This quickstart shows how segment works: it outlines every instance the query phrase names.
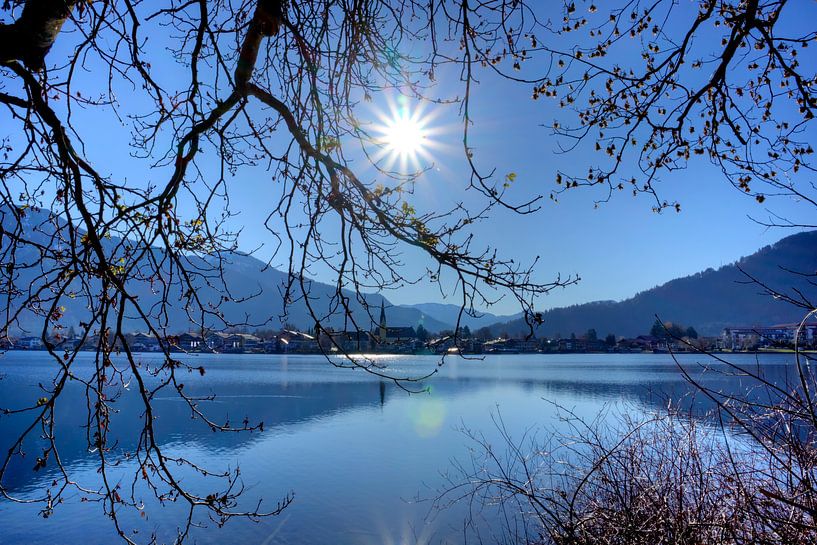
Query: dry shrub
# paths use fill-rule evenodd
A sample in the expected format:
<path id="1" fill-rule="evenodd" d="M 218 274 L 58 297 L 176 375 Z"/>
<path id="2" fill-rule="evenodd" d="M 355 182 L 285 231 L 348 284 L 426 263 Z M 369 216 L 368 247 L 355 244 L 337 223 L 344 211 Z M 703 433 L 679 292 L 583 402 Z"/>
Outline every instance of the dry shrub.
<path id="1" fill-rule="evenodd" d="M 485 542 L 485 527 L 496 534 L 496 520 L 502 520 L 503 529 L 489 541 L 552 545 L 765 544 L 817 544 L 817 528 L 815 524 L 813 472 L 816 452 L 810 434 L 792 427 L 792 413 L 751 414 L 746 400 L 742 400 L 744 412 L 731 411 L 738 420 L 721 420 L 722 411 L 707 420 L 671 409 L 647 416 L 620 408 L 608 410 L 589 422 L 564 409 L 560 409 L 561 425 L 545 434 L 525 433 L 521 440 L 514 440 L 500 418 L 495 419 L 503 447 L 498 451 L 484 435 L 466 431 L 475 444 L 468 464 L 458 463 L 449 478 L 449 487 L 438 497 L 437 507 L 464 500 L 471 502 L 469 525 L 480 542 Z M 760 422 L 766 431 L 777 430 L 774 444 L 754 425 Z"/>

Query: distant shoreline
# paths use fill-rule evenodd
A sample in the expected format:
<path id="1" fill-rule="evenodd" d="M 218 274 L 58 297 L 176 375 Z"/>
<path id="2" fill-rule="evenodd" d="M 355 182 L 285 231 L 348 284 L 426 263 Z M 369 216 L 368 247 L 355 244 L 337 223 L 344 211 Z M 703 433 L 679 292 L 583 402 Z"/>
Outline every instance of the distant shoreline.
<path id="1" fill-rule="evenodd" d="M 522 355 L 559 355 L 582 354 L 603 354 L 618 355 L 631 354 L 635 355 L 654 354 L 756 354 L 817 354 L 817 349 L 804 349 L 797 351 L 787 348 L 777 348 L 775 349 L 741 350 L 722 349 L 703 351 L 688 350 L 680 351 L 653 350 L 633 351 L 612 350 L 608 351 L 554 351 L 500 351 L 486 352 L 452 351 L 436 353 L 422 350 L 414 352 L 402 351 L 374 351 L 361 353 L 351 352 L 345 355 L 397 355 L 430 356 L 455 355 L 474 356 Z M 197 355 L 201 354 L 224 355 L 287 355 L 291 356 L 310 355 L 343 356 L 342 352 L 301 351 L 291 352 L 254 351 L 250 350 L 244 351 L 236 350 L 226 351 L 200 350 L 196 351 L 172 350 L 171 354 L 180 354 Z M 0 350 L 0 355 L 7 352 L 47 352 L 46 348 L 7 348 Z M 153 350 L 154 351 L 134 351 L 135 354 L 160 354 L 164 352 Z M 94 349 L 83 349 L 78 352 L 94 352 Z"/>

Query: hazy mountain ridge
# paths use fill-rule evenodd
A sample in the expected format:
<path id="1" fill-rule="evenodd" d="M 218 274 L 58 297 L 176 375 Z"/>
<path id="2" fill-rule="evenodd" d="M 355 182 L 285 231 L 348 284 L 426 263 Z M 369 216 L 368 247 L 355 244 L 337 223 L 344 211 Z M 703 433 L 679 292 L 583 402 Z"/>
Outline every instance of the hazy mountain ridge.
<path id="1" fill-rule="evenodd" d="M 223 264 L 223 279 L 230 289 L 231 301 L 220 302 L 223 292 L 208 288 L 203 281 L 196 293 L 205 307 L 219 305 L 228 322 L 248 323 L 248 329 L 261 328 L 277 329 L 288 323 L 304 330 L 312 328 L 315 322 L 309 313 L 297 282 L 293 283 L 294 300 L 284 312 L 283 296 L 289 279 L 288 273 L 270 267 L 260 260 L 244 253 L 236 252 L 226 255 Z M 365 305 L 358 301 L 354 292 L 343 290 L 359 329 L 369 329 L 378 320 L 381 302 L 385 302 L 389 326 L 417 326 L 422 324 L 431 332 L 453 327 L 415 308 L 395 306 L 380 294 L 364 294 Z M 352 322 L 344 317 L 341 311 L 330 312 L 330 301 L 335 292 L 334 286 L 312 280 L 306 280 L 310 303 L 320 315 L 327 315 L 324 326 L 340 329 L 354 329 Z M 59 219 L 49 215 L 49 211 L 28 209 L 24 221 L 27 237 L 41 244 L 49 244 Z M 29 285 L 34 289 L 44 281 L 37 276 L 41 273 L 39 253 L 24 247 L 17 251 L 17 263 L 27 263 L 30 267 L 16 267 L 13 282 L 16 287 L 27 289 Z M 169 333 L 180 332 L 198 327 L 186 314 L 181 289 L 175 285 L 167 299 L 167 319 L 164 325 Z M 85 300 L 65 298 L 61 303 L 65 308 L 61 322 L 66 328 L 88 320 L 90 315 Z M 150 308 L 160 302 L 160 295 L 149 282 L 130 278 L 128 285 L 132 293 L 144 308 Z M 31 312 L 22 312 L 12 334 L 39 334 L 42 327 L 42 318 Z M 129 331 L 145 330 L 144 324 L 135 318 L 135 311 L 126 309 L 125 329 Z M 0 210 L 0 223 L 6 231 L 12 230 L 15 225 L 7 210 Z M 193 268 L 207 269 L 210 258 L 189 256 L 188 260 Z M 120 242 L 114 237 L 102 243 L 110 250 Z M 212 318 L 206 326 L 222 329 L 224 324 Z"/>
<path id="2" fill-rule="evenodd" d="M 802 320 L 803 310 L 762 293 L 762 288 L 750 282 L 741 269 L 780 292 L 795 296 L 797 288 L 804 294 L 817 291 L 804 274 L 814 274 L 817 269 L 817 230 L 789 236 L 731 264 L 673 280 L 619 302 L 601 301 L 548 310 L 543 313 L 544 323 L 536 329 L 537 336 L 581 335 L 593 327 L 601 337 L 611 332 L 617 335 L 632 336 L 648 333 L 657 314 L 662 320 L 694 326 L 702 335 L 717 335 L 727 326 L 766 325 Z M 528 332 L 528 327 L 522 318 L 492 325 L 492 331 L 497 334 L 505 332 L 512 334 Z"/>
<path id="3" fill-rule="evenodd" d="M 413 308 L 419 310 L 427 315 L 433 316 L 439 321 L 452 325 L 456 324 L 461 308 L 460 306 L 455 304 L 435 303 L 418 303 L 409 305 L 400 305 L 403 307 Z M 460 320 L 460 326 L 463 327 L 467 326 L 473 331 L 479 328 L 492 325 L 501 321 L 508 321 L 516 319 L 522 316 L 521 312 L 511 315 L 497 315 L 487 312 L 478 312 L 477 316 L 473 316 L 463 311 Z"/>

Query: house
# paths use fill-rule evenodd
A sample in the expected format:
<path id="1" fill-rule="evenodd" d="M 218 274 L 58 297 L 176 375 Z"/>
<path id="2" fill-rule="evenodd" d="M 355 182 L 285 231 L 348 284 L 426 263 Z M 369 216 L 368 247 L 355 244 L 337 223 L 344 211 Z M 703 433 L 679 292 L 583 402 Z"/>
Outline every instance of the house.
<path id="1" fill-rule="evenodd" d="M 518 350 L 509 343 L 510 339 L 504 339 L 500 338 L 487 341 L 483 343 L 483 351 L 486 353 L 518 353 Z"/>
<path id="2" fill-rule="evenodd" d="M 40 337 L 30 336 L 25 336 L 17 340 L 15 347 L 19 349 L 32 350 L 39 350 L 44 347 L 42 339 Z"/>
<path id="3" fill-rule="evenodd" d="M 537 338 L 524 339 L 500 339 L 489 340 L 482 344 L 482 350 L 486 353 L 534 353 L 539 352 L 540 346 L 540 342 Z"/>
<path id="4" fill-rule="evenodd" d="M 136 332 L 131 337 L 130 346 L 132 350 L 139 352 L 149 352 L 158 351 L 160 348 L 160 343 L 157 337 L 150 333 Z"/>
<path id="5" fill-rule="evenodd" d="M 226 333 L 222 332 L 211 332 L 207 334 L 205 339 L 205 343 L 208 350 L 212 351 L 217 352 L 224 350 L 225 346 L 230 335 Z"/>
<path id="6" fill-rule="evenodd" d="M 587 352 L 587 339 L 570 338 L 568 339 L 558 339 L 558 352 Z"/>
<path id="7" fill-rule="evenodd" d="M 204 347 L 204 341 L 201 334 L 194 332 L 186 332 L 177 336 L 172 339 L 172 344 L 178 349 L 186 351 L 194 351 L 199 350 Z"/>
<path id="8" fill-rule="evenodd" d="M 403 326 L 398 327 L 386 327 L 385 343 L 389 343 L 411 341 L 415 340 L 417 337 L 416 331 L 413 327 Z"/>
<path id="9" fill-rule="evenodd" d="M 316 338 L 312 335 L 298 331 L 292 330 L 283 330 L 280 334 L 276 336 L 277 347 L 278 351 L 285 353 L 314 353 L 320 351 L 320 347 Z"/>
<path id="10" fill-rule="evenodd" d="M 617 344 L 619 351 L 628 352 L 649 352 L 661 349 L 666 349 L 666 343 L 660 339 L 651 335 L 641 335 L 634 338 L 627 338 L 619 340 Z"/>
<path id="11" fill-rule="evenodd" d="M 345 352 L 364 352 L 372 350 L 377 343 L 377 341 L 372 333 L 365 331 L 343 331 L 339 332 L 328 332 L 327 334 L 331 339 L 327 346 L 330 348 L 338 348 Z"/>
<path id="12" fill-rule="evenodd" d="M 724 329 L 721 336 L 724 346 L 736 350 L 742 350 L 776 346 L 781 347 L 794 345 L 796 337 L 800 346 L 810 347 L 814 346 L 817 339 L 817 323 L 811 322 L 806 324 L 792 323 L 764 326 L 732 327 Z"/>
<path id="13" fill-rule="evenodd" d="M 227 351 L 252 351 L 260 347 L 262 343 L 261 339 L 254 335 L 246 333 L 235 333 L 227 335 L 224 339 L 223 348 Z"/>

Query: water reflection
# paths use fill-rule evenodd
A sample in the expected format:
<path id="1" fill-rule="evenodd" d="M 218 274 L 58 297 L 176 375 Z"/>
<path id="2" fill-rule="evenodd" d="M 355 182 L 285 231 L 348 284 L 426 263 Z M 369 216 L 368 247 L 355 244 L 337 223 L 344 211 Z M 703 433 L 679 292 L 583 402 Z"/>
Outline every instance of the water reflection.
<path id="1" fill-rule="evenodd" d="M 681 406 L 703 416 L 712 403 L 703 396 L 689 396 L 691 389 L 668 356 L 501 356 L 478 361 L 450 360 L 430 382 L 429 393 L 409 395 L 396 386 L 357 371 L 334 368 L 318 357 L 244 356 L 197 356 L 194 361 L 208 370 L 204 378 L 192 373 L 184 389 L 192 396 L 217 396 L 200 405 L 215 422 L 264 421 L 264 433 L 214 433 L 201 420 L 192 420 L 189 408 L 172 395 L 155 399 L 157 439 L 168 448 L 215 465 L 241 465 L 252 497 L 276 498 L 294 488 L 297 502 L 280 518 L 259 524 L 231 523 L 227 534 L 208 530 L 197 534 L 197 542 L 296 543 L 400 543 L 409 536 L 460 543 L 458 512 L 426 522 L 426 506 L 403 501 L 416 495 L 425 482 L 431 489 L 452 458 L 466 450 L 464 438 L 455 428 L 464 425 L 491 435 L 491 415 L 499 408 L 513 431 L 537 424 L 552 425 L 554 409 L 543 398 L 591 416 L 609 402 L 628 402 L 646 410 L 664 408 L 669 400 L 680 400 Z M 75 382 L 66 391 L 57 416 L 60 455 L 71 472 L 94 480 L 97 460 L 87 449 L 86 431 L 87 409 L 83 390 Z M 15 352 L 0 358 L 0 408 L 24 405 L 40 397 L 53 372 L 53 365 L 40 353 Z M 99 517 L 99 507 L 77 502 L 57 508 L 58 527 L 66 543 L 81 542 L 87 534 L 102 542 L 111 534 L 107 521 Z M 0 523 L 7 533 L 3 543 L 45 543 L 57 527 L 37 520 L 34 511 L 0 502 Z M 132 449 L 144 415 L 138 396 L 130 389 L 117 401 L 113 425 L 121 453 Z M 2 486 L 24 496 L 54 479 L 53 466 L 35 473 L 31 456 L 14 462 Z M 683 364 L 710 388 L 732 392 L 745 391 L 751 382 L 747 377 L 729 375 L 723 366 L 704 372 L 697 357 L 684 357 Z M 768 380 L 781 384 L 794 378 L 791 356 L 765 356 L 761 369 Z M 437 358 L 396 357 L 383 360 L 396 373 L 418 376 L 434 368 Z M 0 448 L 6 449 L 27 422 L 25 415 L 0 417 Z M 172 522 L 173 509 L 153 512 L 146 526 Z M 91 371 L 91 361 L 81 361 L 79 370 Z M 36 444 L 27 444 L 27 452 L 36 452 Z M 740 362 L 751 366 L 753 359 L 744 357 Z"/>

